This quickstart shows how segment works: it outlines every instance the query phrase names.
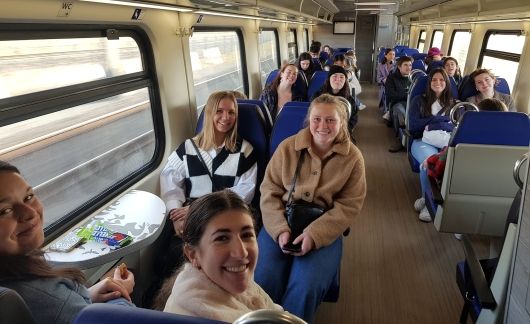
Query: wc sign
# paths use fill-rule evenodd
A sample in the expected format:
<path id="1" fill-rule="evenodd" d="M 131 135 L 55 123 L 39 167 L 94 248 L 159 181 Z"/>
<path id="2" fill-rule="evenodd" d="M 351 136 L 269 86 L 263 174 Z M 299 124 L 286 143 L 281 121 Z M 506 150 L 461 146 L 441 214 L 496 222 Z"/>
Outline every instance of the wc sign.
<path id="1" fill-rule="evenodd" d="M 60 9 L 57 16 L 60 17 L 67 17 L 69 16 L 73 6 L 73 2 L 62 2 L 61 5 Z"/>

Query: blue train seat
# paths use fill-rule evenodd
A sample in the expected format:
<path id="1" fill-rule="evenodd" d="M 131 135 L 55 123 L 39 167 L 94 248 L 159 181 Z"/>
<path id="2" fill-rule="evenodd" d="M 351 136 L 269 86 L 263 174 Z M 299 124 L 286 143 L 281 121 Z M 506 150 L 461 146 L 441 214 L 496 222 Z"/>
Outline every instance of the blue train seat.
<path id="1" fill-rule="evenodd" d="M 271 157 L 280 143 L 285 139 L 297 133 L 304 127 L 304 121 L 308 111 L 309 103 L 297 102 L 292 102 L 285 105 L 280 112 L 273 127 L 271 135 L 269 152 Z M 338 300 L 340 287 L 340 267 L 335 275 L 334 280 L 324 299 L 325 302 L 335 302 Z"/>
<path id="2" fill-rule="evenodd" d="M 282 109 L 278 115 L 273 127 L 271 134 L 269 148 L 270 158 L 278 146 L 282 141 L 288 137 L 296 134 L 300 130 L 304 127 L 304 121 L 307 114 L 307 109 L 302 106 L 290 105 L 285 105 Z"/>
<path id="3" fill-rule="evenodd" d="M 471 315 L 472 321 L 479 323 L 501 323 L 503 318 L 511 269 L 514 246 L 516 238 L 517 225 L 511 222 L 507 228 L 503 246 L 499 257 L 494 259 L 487 259 L 479 260 L 471 244 L 465 236 L 462 238 L 466 260 L 457 264 L 456 271 L 456 280 L 464 301 L 464 305 L 460 317 L 459 323 L 467 323 L 468 315 Z M 519 211 L 519 203 L 516 210 Z"/>
<path id="4" fill-rule="evenodd" d="M 238 105 L 247 103 L 248 104 L 252 104 L 257 105 L 260 110 L 262 115 L 265 122 L 266 130 L 266 134 L 269 136 L 272 129 L 273 121 L 269 111 L 265 106 L 263 102 L 263 101 L 255 99 L 237 99 Z"/>
<path id="5" fill-rule="evenodd" d="M 326 81 L 328 75 L 328 71 L 316 71 L 313 75 L 307 92 L 308 100 L 312 100 L 311 99 L 315 93 L 319 91 L 324 85 Z"/>
<path id="6" fill-rule="evenodd" d="M 403 55 L 404 55 L 412 57 L 416 54 L 420 53 L 419 52 L 416 48 L 404 48 L 401 52 L 403 57 Z"/>
<path id="7" fill-rule="evenodd" d="M 526 114 L 514 112 L 468 112 L 464 114 L 450 141 L 442 184 L 438 192 L 435 187 L 431 187 L 435 202 L 438 204 L 434 220 L 434 227 L 441 232 L 448 232 L 499 236 L 503 235 L 510 205 L 518 189 L 513 179 L 513 171 L 515 163 L 522 155 L 528 152 L 528 146 L 530 142 L 530 123 L 529 118 Z"/>
<path id="8" fill-rule="evenodd" d="M 423 59 L 415 59 L 412 64 L 412 69 L 418 69 L 416 70 L 426 71 L 425 63 L 424 63 Z"/>
<path id="9" fill-rule="evenodd" d="M 427 56 L 427 54 L 425 53 L 417 53 L 412 56 L 414 60 L 424 60 Z"/>
<path id="10" fill-rule="evenodd" d="M 400 56 L 404 55 L 403 52 L 404 50 L 409 48 L 408 46 L 404 45 L 397 45 L 395 46 L 394 47 L 394 52 L 395 50 L 396 57 L 400 57 Z"/>
<path id="11" fill-rule="evenodd" d="M 267 77 L 265 84 L 265 86 L 267 86 L 271 84 L 274 79 L 275 79 L 279 72 L 279 69 L 274 69 L 276 70 L 272 70 Z"/>
<path id="12" fill-rule="evenodd" d="M 404 142 L 405 141 L 409 163 L 413 172 L 419 172 L 419 162 L 415 160 L 410 151 L 410 148 L 413 140 L 411 132 L 409 131 L 409 127 L 410 109 L 413 98 L 424 94 L 427 86 L 428 76 L 420 73 L 419 76 L 415 77 L 415 81 L 411 85 L 407 99 L 407 103 L 405 121 L 406 129 Z"/>
<path id="13" fill-rule="evenodd" d="M 328 60 L 329 58 L 329 54 L 327 52 L 321 51 L 319 55 L 319 59 L 324 62 Z"/>
<path id="14" fill-rule="evenodd" d="M 1 313 L 0 323 L 15 323 L 34 324 L 35 322 L 27 305 L 20 295 L 15 291 L 11 289 L 4 287 L 0 287 L 0 315 Z"/>
<path id="15" fill-rule="evenodd" d="M 473 80 L 470 79 L 469 76 L 465 76 L 462 81 L 460 86 L 459 93 L 460 100 L 464 101 L 468 98 L 474 96 L 478 94 L 478 90 L 477 90 Z M 494 87 L 496 91 L 506 94 L 511 94 L 509 86 L 505 78 L 497 77 L 498 84 Z"/>
<path id="16" fill-rule="evenodd" d="M 432 70 L 436 68 L 443 68 L 443 61 L 432 61 L 427 67 L 427 71 L 426 69 L 427 74 Z"/>
<path id="17" fill-rule="evenodd" d="M 265 123 L 262 117 L 260 108 L 254 104 L 242 103 L 238 105 L 238 132 L 241 137 L 249 142 L 253 147 L 256 153 L 258 170 L 257 175 L 257 183 L 252 204 L 255 208 L 259 208 L 259 200 L 260 198 L 259 187 L 263 179 L 265 171 L 269 158 L 268 150 L 269 144 Z M 197 123 L 196 134 L 202 129 L 204 111 L 203 109 Z"/>
<path id="18" fill-rule="evenodd" d="M 227 324 L 224 322 L 208 319 L 176 314 L 141 308 L 121 306 L 103 303 L 95 303 L 89 305 L 81 310 L 81 311 L 74 320 L 73 324 L 113 323 L 141 324 L 145 323 L 158 324 Z"/>

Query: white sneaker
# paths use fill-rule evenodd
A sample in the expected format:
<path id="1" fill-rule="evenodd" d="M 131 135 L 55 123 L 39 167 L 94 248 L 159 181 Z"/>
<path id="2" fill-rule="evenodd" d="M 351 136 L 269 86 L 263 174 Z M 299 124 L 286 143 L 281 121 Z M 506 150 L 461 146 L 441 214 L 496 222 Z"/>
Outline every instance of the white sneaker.
<path id="1" fill-rule="evenodd" d="M 425 206 L 420 212 L 419 215 L 419 219 L 424 222 L 431 222 L 432 220 L 431 216 L 430 216 L 429 212 Z"/>
<path id="2" fill-rule="evenodd" d="M 388 110 L 382 117 L 384 119 L 389 121 L 390 119 L 390 115 Z"/>
<path id="3" fill-rule="evenodd" d="M 458 240 L 461 240 L 462 238 L 462 234 L 456 233 L 454 233 L 454 237 Z"/>
<path id="4" fill-rule="evenodd" d="M 365 104 L 361 103 L 359 105 L 359 110 L 364 110 L 367 106 Z"/>
<path id="5" fill-rule="evenodd" d="M 418 199 L 414 202 L 414 209 L 418 212 L 420 212 L 424 207 L 425 209 L 425 199 L 422 197 Z"/>

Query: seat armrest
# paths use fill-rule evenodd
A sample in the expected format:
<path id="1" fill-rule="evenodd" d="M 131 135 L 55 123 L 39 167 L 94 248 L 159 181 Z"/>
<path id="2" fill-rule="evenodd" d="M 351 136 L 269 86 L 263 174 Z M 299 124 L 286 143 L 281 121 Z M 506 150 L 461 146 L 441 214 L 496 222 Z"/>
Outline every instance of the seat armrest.
<path id="1" fill-rule="evenodd" d="M 488 284 L 484 273 L 482 268 L 469 239 L 467 235 L 463 233 L 462 239 L 466 260 L 469 268 L 472 281 L 475 288 L 477 298 L 482 308 L 493 309 L 497 306 L 495 299 L 491 290 Z"/>
<path id="2" fill-rule="evenodd" d="M 443 205 L 444 200 L 441 194 L 441 189 L 437 181 L 433 177 L 429 176 L 428 177 L 429 181 L 433 199 L 435 203 L 439 205 Z"/>

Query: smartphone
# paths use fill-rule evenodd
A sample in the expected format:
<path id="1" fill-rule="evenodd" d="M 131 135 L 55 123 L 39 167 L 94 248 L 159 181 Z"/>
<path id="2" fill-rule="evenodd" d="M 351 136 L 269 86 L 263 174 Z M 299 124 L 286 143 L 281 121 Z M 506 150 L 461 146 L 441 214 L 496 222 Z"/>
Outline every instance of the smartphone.
<path id="1" fill-rule="evenodd" d="M 70 232 L 52 244 L 49 248 L 51 251 L 60 252 L 68 252 L 72 250 L 76 247 L 80 245 L 84 240 L 73 232 Z"/>
<path id="2" fill-rule="evenodd" d="M 296 253 L 301 252 L 301 243 L 295 244 L 291 243 L 293 242 L 288 242 L 288 243 L 284 245 L 282 249 L 287 251 Z"/>

